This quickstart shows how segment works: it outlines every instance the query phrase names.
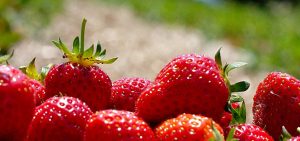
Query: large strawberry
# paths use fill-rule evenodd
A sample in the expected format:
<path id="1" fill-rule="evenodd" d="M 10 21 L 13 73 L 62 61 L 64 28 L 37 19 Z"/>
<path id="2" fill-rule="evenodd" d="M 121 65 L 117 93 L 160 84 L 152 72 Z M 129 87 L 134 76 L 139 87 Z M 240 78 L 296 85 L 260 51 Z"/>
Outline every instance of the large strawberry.
<path id="1" fill-rule="evenodd" d="M 290 131 L 293 136 L 297 134 L 296 128 L 300 125 L 300 105 L 299 107 L 300 101 L 300 81 L 293 77 L 288 74 L 279 72 L 273 72 L 268 74 L 266 78 L 260 83 L 257 89 L 256 93 L 254 97 L 253 111 L 254 117 L 254 123 L 259 126 L 263 128 L 272 135 L 275 140 L 278 140 L 281 133 L 281 127 L 285 126 L 289 132 Z"/>
<path id="2" fill-rule="evenodd" d="M 218 141 L 222 141 L 224 140 L 222 128 L 210 118 L 198 115 L 186 114 L 182 114 L 178 116 L 178 117 L 166 120 L 162 124 L 155 128 L 155 134 L 159 141 L 174 141 L 178 140 L 179 141 L 207 141 L 211 140 Z"/>
<path id="3" fill-rule="evenodd" d="M 86 124 L 92 113 L 88 106 L 77 98 L 64 96 L 62 97 L 54 97 L 49 99 L 35 109 L 35 114 L 32 120 L 29 128 L 27 137 L 27 141 L 83 141 L 83 135 Z"/>
<path id="4" fill-rule="evenodd" d="M 29 83 L 29 78 L 19 70 L 9 65 L 1 65 L 0 68 L 0 141 L 23 141 L 26 134 L 27 128 L 33 116 L 34 112 L 35 103 L 34 102 L 34 92 Z M 0 58 L 0 62 L 11 57 L 6 55 L 1 57 Z"/>
<path id="5" fill-rule="evenodd" d="M 84 141 L 154 141 L 156 140 L 153 132 L 146 122 L 145 122 L 140 118 L 134 115 L 134 113 L 128 111 L 116 110 L 105 110 L 97 112 L 96 112 L 88 122 L 86 128 L 84 139 Z"/>
<path id="6" fill-rule="evenodd" d="M 213 118 L 217 122 L 219 121 L 226 105 L 229 96 L 231 92 L 242 91 L 246 90 L 249 86 L 247 82 L 241 82 L 231 85 L 227 78 L 229 71 L 245 64 L 245 63 L 226 64 L 223 68 L 219 50 L 215 56 L 216 60 L 201 55 L 193 54 L 183 55 L 175 58 L 162 69 L 157 76 L 153 85 L 150 86 L 141 94 L 136 103 L 136 114 L 149 122 L 160 122 L 166 119 L 174 117 L 182 113 L 201 114 L 205 116 Z"/>
<path id="7" fill-rule="evenodd" d="M 135 103 L 140 94 L 144 91 L 151 82 L 149 80 L 142 78 L 135 77 L 131 78 L 128 78 L 126 77 L 113 82 L 111 100 L 111 106 L 116 109 L 121 110 L 134 111 L 134 109 Z"/>
<path id="8" fill-rule="evenodd" d="M 114 58 L 107 60 L 103 60 L 106 50 L 101 51 L 101 47 L 98 42 L 97 47 L 95 54 L 94 51 L 94 44 L 88 49 L 84 51 L 84 35 L 86 20 L 84 19 L 82 25 L 80 42 L 78 37 L 76 37 L 73 43 L 73 50 L 71 51 L 59 40 L 58 42 L 54 41 L 53 42 L 56 46 L 64 52 L 64 57 L 68 57 L 69 62 L 53 66 L 49 71 L 45 79 L 46 99 L 55 95 L 64 95 L 76 97 L 83 101 L 94 111 L 100 110 L 108 107 L 109 101 L 111 94 L 111 81 L 108 75 L 97 66 L 93 64 L 97 63 L 106 64 L 112 63 L 118 58 Z"/>

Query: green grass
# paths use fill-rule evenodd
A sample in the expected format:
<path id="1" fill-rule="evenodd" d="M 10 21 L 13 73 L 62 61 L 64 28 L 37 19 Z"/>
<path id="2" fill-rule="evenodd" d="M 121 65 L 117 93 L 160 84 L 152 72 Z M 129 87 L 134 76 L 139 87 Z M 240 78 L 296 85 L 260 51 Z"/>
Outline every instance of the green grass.
<path id="1" fill-rule="evenodd" d="M 199 30 L 200 30 L 210 39 L 227 39 L 232 42 L 235 46 L 245 49 L 252 53 L 253 59 L 250 63 L 251 71 L 265 69 L 269 71 L 283 71 L 294 75 L 300 77 L 300 23 L 300 7 L 290 8 L 288 6 L 280 5 L 275 5 L 265 8 L 261 8 L 251 5 L 244 5 L 227 2 L 217 5 L 210 5 L 190 0 L 125 0 L 98 0 L 113 4 L 129 6 L 138 15 L 150 21 L 161 22 L 172 24 L 181 25 Z"/>

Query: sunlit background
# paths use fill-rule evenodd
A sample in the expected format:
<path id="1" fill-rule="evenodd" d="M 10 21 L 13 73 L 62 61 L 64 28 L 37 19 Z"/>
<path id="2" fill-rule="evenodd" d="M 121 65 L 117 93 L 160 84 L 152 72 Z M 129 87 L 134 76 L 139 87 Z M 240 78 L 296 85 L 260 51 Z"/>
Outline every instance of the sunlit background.
<path id="1" fill-rule="evenodd" d="M 300 8 L 297 0 L 256 0 L 124 0 L 23 0 L 0 0 L 0 45 L 2 55 L 15 49 L 15 54 L 10 63 L 17 66 L 26 65 L 33 57 L 37 57 L 37 65 L 42 66 L 51 63 L 59 63 L 63 61 L 61 53 L 50 42 L 61 37 L 66 44 L 71 45 L 73 38 L 79 34 L 82 18 L 88 19 L 86 37 L 88 46 L 99 41 L 108 51 L 108 57 L 118 56 L 119 60 L 114 64 L 101 66 L 110 76 L 113 81 L 126 76 L 136 76 L 143 77 L 153 80 L 155 76 L 164 65 L 174 57 L 181 54 L 192 53 L 204 54 L 212 57 L 218 48 L 222 47 L 222 51 L 225 62 L 242 61 L 248 62 L 248 66 L 239 71 L 234 71 L 230 79 L 236 81 L 244 79 L 251 82 L 250 90 L 243 94 L 246 100 L 248 111 L 249 121 L 251 121 L 251 112 L 252 98 L 258 84 L 269 71 L 281 71 L 289 73 L 300 78 L 300 27 Z"/>

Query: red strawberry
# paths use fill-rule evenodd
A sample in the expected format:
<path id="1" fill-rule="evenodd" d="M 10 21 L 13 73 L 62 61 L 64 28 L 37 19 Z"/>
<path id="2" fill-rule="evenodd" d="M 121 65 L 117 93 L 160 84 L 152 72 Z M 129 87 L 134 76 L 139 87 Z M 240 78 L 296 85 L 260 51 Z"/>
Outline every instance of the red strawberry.
<path id="1" fill-rule="evenodd" d="M 27 140 L 30 141 L 83 141 L 83 135 L 86 124 L 92 113 L 87 105 L 76 98 L 64 96 L 65 97 L 54 97 L 49 99 L 35 109 L 35 114 L 28 131 Z"/>
<path id="2" fill-rule="evenodd" d="M 256 125 L 252 124 L 238 124 L 240 125 L 235 125 L 230 128 L 229 129 L 228 127 L 227 132 L 229 132 L 228 130 L 232 130 L 232 128 L 234 132 L 232 133 L 234 138 L 240 141 L 273 141 L 273 138 L 266 132 L 263 129 Z"/>
<path id="3" fill-rule="evenodd" d="M 134 113 L 128 111 L 116 110 L 105 110 L 96 113 L 92 117 L 87 124 L 85 134 L 84 141 L 154 141 L 156 140 L 154 136 L 154 134 L 150 127 L 140 118 L 134 115 Z"/>
<path id="4" fill-rule="evenodd" d="M 219 123 L 222 128 L 225 129 L 229 126 L 232 121 L 233 118 L 232 117 L 231 109 L 228 110 L 230 111 L 224 111 L 222 115 L 221 119 Z M 235 103 L 231 103 L 232 110 L 233 109 L 238 110 L 240 107 L 239 103 L 237 102 L 233 102 Z M 228 108 L 227 106 L 226 108 Z M 246 116 L 245 114 L 244 116 Z"/>
<path id="5" fill-rule="evenodd" d="M 61 94 L 78 98 L 85 102 L 93 111 L 104 109 L 108 107 L 109 101 L 111 94 L 111 81 L 108 75 L 104 72 L 97 66 L 93 64 L 98 63 L 107 64 L 112 63 L 118 58 L 114 58 L 107 60 L 102 60 L 107 50 L 101 51 L 101 47 L 99 43 L 97 45 L 97 49 L 94 54 L 94 44 L 88 49 L 84 51 L 84 33 L 86 21 L 84 18 L 82 25 L 82 30 L 80 42 L 79 41 L 79 37 L 76 37 L 73 44 L 73 52 L 69 51 L 65 45 L 61 41 L 57 42 L 53 41 L 56 46 L 64 52 L 64 56 L 68 58 L 69 62 L 53 66 L 49 71 L 45 79 L 46 94 L 46 98 Z"/>
<path id="6" fill-rule="evenodd" d="M 45 89 L 44 85 L 40 83 L 40 82 L 33 79 L 31 79 L 30 78 L 29 83 L 35 92 L 34 98 L 35 97 L 36 106 L 40 105 L 40 103 L 41 105 L 43 101 L 45 96 Z"/>
<path id="7" fill-rule="evenodd" d="M 44 78 L 47 73 L 49 69 L 50 65 L 47 66 L 42 68 L 42 72 L 40 73 L 39 74 L 35 66 L 35 57 L 29 64 L 28 66 L 22 66 L 18 68 L 29 77 L 31 78 L 29 82 L 35 92 L 35 96 L 36 106 L 40 105 L 45 99 L 45 88 L 43 84 L 44 82 Z"/>
<path id="8" fill-rule="evenodd" d="M 232 119 L 232 114 L 229 112 L 225 112 L 227 111 L 223 112 L 221 119 L 219 123 L 222 128 L 225 129 L 229 126 Z"/>
<path id="9" fill-rule="evenodd" d="M 211 119 L 203 116 L 198 115 L 186 114 L 182 114 L 175 118 L 169 119 L 165 121 L 155 129 L 155 133 L 158 140 L 163 141 L 176 141 L 174 140 L 183 141 L 203 141 L 216 140 L 214 141 L 220 140 L 224 140 L 223 133 L 223 131 L 221 127 Z"/>
<path id="10" fill-rule="evenodd" d="M 182 113 L 201 114 L 205 116 L 213 118 L 215 121 L 219 121 L 226 105 L 230 92 L 243 91 L 248 88 L 248 83 L 244 82 L 241 82 L 231 86 L 227 78 L 227 76 L 229 71 L 240 66 L 244 65 L 244 63 L 240 63 L 233 65 L 226 65 L 223 69 L 219 51 L 216 56 L 217 64 L 213 59 L 203 56 L 195 54 L 182 55 L 174 59 L 163 68 L 157 76 L 153 85 L 149 87 L 141 94 L 136 103 L 136 114 L 149 122 L 160 122 L 166 119 L 174 117 Z M 235 89 L 241 85 L 243 85 L 245 89 Z"/>
<path id="11" fill-rule="evenodd" d="M 120 110 L 134 111 L 134 109 L 135 103 L 140 94 L 142 93 L 151 82 L 150 81 L 143 78 L 123 78 L 114 82 L 112 87 L 111 104 L 113 108 Z"/>
<path id="12" fill-rule="evenodd" d="M 253 111 L 254 117 L 254 123 L 259 126 L 265 129 L 275 140 L 279 139 L 281 132 L 281 127 L 285 126 L 289 132 L 290 131 L 293 136 L 297 134 L 296 128 L 300 125 L 300 105 L 299 107 L 300 101 L 300 81 L 293 77 L 285 73 L 273 72 L 268 75 L 259 85 L 257 89 L 256 93 L 254 97 Z"/>
<path id="13" fill-rule="evenodd" d="M 19 70 L 13 67 L 8 65 L 1 65 L 0 68 L 0 141 L 23 141 L 26 134 L 27 128 L 33 116 L 34 112 L 35 103 L 34 102 L 34 92 L 32 88 L 29 83 L 29 78 Z"/>

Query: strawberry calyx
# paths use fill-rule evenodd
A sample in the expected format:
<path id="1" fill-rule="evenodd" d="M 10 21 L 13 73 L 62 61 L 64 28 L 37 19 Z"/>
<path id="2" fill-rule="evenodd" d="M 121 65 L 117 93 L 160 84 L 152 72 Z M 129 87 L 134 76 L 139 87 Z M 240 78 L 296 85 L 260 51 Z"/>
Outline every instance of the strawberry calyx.
<path id="1" fill-rule="evenodd" d="M 19 69 L 30 78 L 34 79 L 38 81 L 43 84 L 44 84 L 44 80 L 48 72 L 53 65 L 54 64 L 50 64 L 41 68 L 41 70 L 40 74 L 36 68 L 35 63 L 36 58 L 33 58 L 31 62 L 27 65 L 29 66 L 20 66 Z"/>
<path id="2" fill-rule="evenodd" d="M 292 136 L 283 125 L 282 127 L 282 133 L 280 137 L 280 141 L 286 141 L 291 138 L 292 138 Z"/>
<path id="3" fill-rule="evenodd" d="M 8 54 L 0 56 L 0 63 L 7 62 L 8 59 L 9 60 L 13 55 L 14 53 L 14 49 L 11 54 Z M 9 63 L 7 63 L 7 64 L 8 64 Z"/>
<path id="4" fill-rule="evenodd" d="M 223 136 L 220 132 L 214 125 L 212 122 L 211 126 L 213 135 L 213 137 L 208 140 L 211 141 L 224 141 L 224 137 Z"/>
<path id="5" fill-rule="evenodd" d="M 229 74 L 229 72 L 237 68 L 243 67 L 244 66 L 248 64 L 244 62 L 235 62 L 231 64 L 227 64 L 227 62 L 223 67 L 222 63 L 221 54 L 221 47 L 217 52 L 215 56 L 215 60 L 219 68 L 220 70 L 221 68 L 221 74 L 225 80 L 226 83 L 229 88 L 229 92 L 231 93 L 236 92 L 242 92 L 246 91 L 249 87 L 250 86 L 249 82 L 243 81 L 238 82 L 234 84 L 231 84 L 228 78 Z"/>
<path id="6" fill-rule="evenodd" d="M 85 50 L 84 47 L 84 38 L 85 28 L 87 20 L 85 19 L 83 19 L 81 29 L 81 31 L 80 40 L 78 36 L 74 38 L 72 51 L 69 50 L 66 45 L 62 42 L 60 38 L 59 39 L 58 41 L 52 41 L 56 47 L 58 47 L 64 54 L 64 58 L 68 58 L 70 62 L 76 63 L 80 64 L 84 66 L 90 66 L 96 63 L 97 64 L 110 64 L 116 61 L 117 59 L 117 57 L 109 59 L 102 59 L 104 58 L 106 54 L 106 49 L 102 50 L 100 42 L 98 42 L 96 46 L 96 50 L 94 53 L 94 44 L 92 44 L 89 48 Z"/>
<path id="7" fill-rule="evenodd" d="M 282 141 L 286 141 L 292 138 L 293 137 L 287 130 L 283 125 L 282 128 L 282 134 L 280 135 L 280 139 L 278 140 Z M 297 130 L 298 133 L 300 133 L 300 127 L 298 127 Z"/>
<path id="8" fill-rule="evenodd" d="M 237 93 L 239 92 L 243 92 L 247 90 L 250 86 L 250 83 L 246 81 L 242 81 L 232 84 L 230 82 L 228 78 L 230 72 L 233 70 L 244 66 L 248 64 L 244 62 L 235 62 L 231 64 L 227 64 L 227 62 L 223 67 L 221 56 L 221 47 L 217 52 L 215 56 L 215 60 L 218 66 L 221 71 L 221 74 L 224 79 L 227 86 L 228 86 L 229 96 L 228 102 L 226 108 L 226 110 L 232 113 L 232 118 L 231 125 L 245 123 L 246 121 L 246 109 L 244 99 Z M 233 107 L 233 104 L 238 104 L 241 105 L 237 107 Z"/>
<path id="9" fill-rule="evenodd" d="M 226 141 L 238 141 L 238 139 L 234 138 L 234 136 L 235 128 L 231 128 L 226 138 Z"/>

